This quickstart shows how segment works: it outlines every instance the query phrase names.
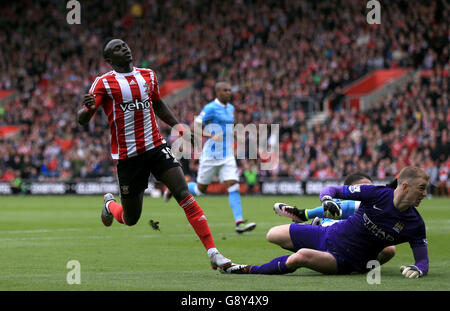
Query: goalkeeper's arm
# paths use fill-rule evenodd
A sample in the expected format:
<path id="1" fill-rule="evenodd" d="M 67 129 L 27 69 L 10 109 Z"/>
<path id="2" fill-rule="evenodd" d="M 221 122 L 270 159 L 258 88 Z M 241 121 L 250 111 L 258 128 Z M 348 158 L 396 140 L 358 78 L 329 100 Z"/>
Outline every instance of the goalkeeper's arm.
<path id="1" fill-rule="evenodd" d="M 416 278 L 424 276 L 428 273 L 429 264 L 428 263 L 428 253 L 427 246 L 426 245 L 422 246 L 419 246 L 412 248 L 415 260 L 415 265 L 401 266 L 400 270 L 403 276 L 407 278 Z"/>

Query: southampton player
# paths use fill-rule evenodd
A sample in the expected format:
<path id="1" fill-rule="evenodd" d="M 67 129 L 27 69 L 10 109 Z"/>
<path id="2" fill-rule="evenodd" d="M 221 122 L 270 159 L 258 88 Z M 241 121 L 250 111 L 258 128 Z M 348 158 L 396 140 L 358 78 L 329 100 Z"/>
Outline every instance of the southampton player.
<path id="1" fill-rule="evenodd" d="M 235 265 L 220 271 L 226 273 L 253 274 L 284 274 L 292 272 L 299 268 L 304 267 L 326 274 L 348 274 L 355 271 L 363 273 L 368 271 L 367 263 L 375 259 L 382 249 L 388 246 L 408 242 L 412 250 L 415 264 L 400 267 L 402 275 L 408 278 L 417 278 L 427 274 L 429 266 L 425 225 L 423 220 L 416 208 L 426 196 L 429 177 L 422 169 L 415 167 L 405 167 L 399 174 L 395 190 L 389 187 L 369 185 L 349 186 L 332 186 L 324 188 L 319 195 L 325 210 L 338 206 L 331 198 L 335 198 L 361 201 L 361 205 L 355 215 L 346 220 L 327 227 L 308 225 L 291 224 L 291 248 L 296 250 L 295 254 L 278 257 L 263 265 Z"/>
<path id="2" fill-rule="evenodd" d="M 167 186 L 185 213 L 186 217 L 205 247 L 213 269 L 224 268 L 231 265 L 231 261 L 220 254 L 216 247 L 206 218 L 202 210 L 188 190 L 184 175 L 179 163 L 173 156 L 158 128 L 155 115 L 170 126 L 179 128 L 178 122 L 171 111 L 160 98 L 158 80 L 153 70 L 133 67 L 131 50 L 125 42 L 119 39 L 115 39 L 105 42 L 103 49 L 103 57 L 111 66 L 113 70 L 96 78 L 91 87 L 89 93 L 84 95 L 83 103 L 85 107 L 78 112 L 78 121 L 82 126 L 88 123 L 100 106 L 107 116 L 110 129 L 111 154 L 113 159 L 117 160 L 117 171 L 120 190 L 121 204 L 117 202 L 112 194 L 108 193 L 104 195 L 104 203 L 101 215 L 101 220 L 105 226 L 110 226 L 115 218 L 120 223 L 131 226 L 137 223 L 140 217 L 142 209 L 144 192 L 148 185 L 150 173 Z"/>
<path id="3" fill-rule="evenodd" d="M 197 176 L 197 182 L 189 182 L 188 187 L 191 194 L 199 196 L 205 193 L 214 176 L 218 176 L 221 183 L 224 183 L 228 192 L 229 204 L 232 210 L 234 218 L 237 233 L 241 233 L 252 230 L 256 227 L 256 223 L 248 223 L 243 218 L 241 199 L 239 185 L 239 178 L 237 165 L 232 149 L 234 114 L 235 107 L 230 103 L 232 94 L 230 84 L 226 82 L 218 82 L 215 86 L 216 99 L 205 106 L 202 110 L 200 114 L 195 120 L 196 126 L 206 128 L 201 132 L 209 139 L 205 142 L 199 162 L 199 168 Z M 164 198 L 167 202 L 172 194 L 170 188 L 164 192 Z"/>

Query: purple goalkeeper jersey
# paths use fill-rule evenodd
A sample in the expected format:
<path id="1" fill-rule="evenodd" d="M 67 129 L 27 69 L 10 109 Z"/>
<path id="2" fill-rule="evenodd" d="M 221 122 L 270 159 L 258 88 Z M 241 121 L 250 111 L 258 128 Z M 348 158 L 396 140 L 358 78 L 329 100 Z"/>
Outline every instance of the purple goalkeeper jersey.
<path id="1" fill-rule="evenodd" d="M 416 265 L 425 275 L 428 270 L 428 257 L 425 224 L 417 209 L 412 206 L 405 211 L 401 212 L 393 205 L 393 189 L 384 186 L 364 185 L 357 186 L 333 186 L 324 188 L 320 194 L 320 198 L 326 195 L 335 198 L 362 201 L 358 211 L 346 221 L 339 222 L 330 227 L 328 234 L 328 239 L 334 242 L 335 251 L 356 267 L 362 270 L 366 269 L 367 261 L 376 259 L 381 250 L 388 246 L 408 242 L 413 250 Z"/>

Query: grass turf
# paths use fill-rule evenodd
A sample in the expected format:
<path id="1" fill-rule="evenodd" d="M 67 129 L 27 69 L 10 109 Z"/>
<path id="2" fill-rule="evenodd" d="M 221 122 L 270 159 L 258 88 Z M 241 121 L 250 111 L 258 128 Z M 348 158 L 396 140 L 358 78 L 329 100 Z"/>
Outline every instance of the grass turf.
<path id="1" fill-rule="evenodd" d="M 367 290 L 398 291 L 410 290 L 425 291 L 450 291 L 450 247 L 450 199 L 438 198 L 423 201 L 419 209 L 426 223 L 430 263 L 429 275 L 421 279 L 413 280 L 404 279 L 398 270 L 401 265 L 413 264 L 414 260 L 408 244 L 397 245 L 397 255 L 381 268 L 381 284 L 368 285 L 366 275 L 326 276 L 307 269 L 300 269 L 291 274 L 276 276 L 252 275 L 223 275 L 211 269 L 205 250 L 187 221 L 183 212 L 173 199 L 167 204 L 160 199 L 145 197 L 142 217 L 136 226 L 128 227 L 115 223 L 109 228 L 103 227 L 99 216 L 103 200 L 102 196 L 1 196 L 0 201 L 0 261 L 2 268 L 0 275 L 0 291 L 19 290 L 23 291 L 56 290 L 113 291 L 117 290 L 150 291 L 327 291 Z M 272 226 L 289 223 L 289 219 L 275 215 L 272 208 L 274 202 L 286 202 L 304 208 L 312 208 L 318 205 L 317 197 L 243 196 L 244 216 L 258 224 L 254 231 L 240 235 L 235 233 L 232 213 L 226 196 L 206 196 L 196 198 L 206 214 L 218 248 L 236 263 L 261 264 L 289 252 L 265 241 L 265 234 Z M 78 260 L 81 266 L 81 284 L 69 285 L 66 278 L 71 269 L 66 266 L 70 260 Z M 160 231 L 153 230 L 149 225 L 150 218 L 160 222 Z"/>

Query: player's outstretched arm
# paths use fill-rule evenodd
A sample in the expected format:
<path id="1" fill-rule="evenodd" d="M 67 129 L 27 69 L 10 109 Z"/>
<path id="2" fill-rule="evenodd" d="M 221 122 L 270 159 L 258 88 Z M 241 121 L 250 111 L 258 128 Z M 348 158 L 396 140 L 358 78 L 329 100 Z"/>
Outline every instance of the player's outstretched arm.
<path id="1" fill-rule="evenodd" d="M 78 111 L 77 118 L 79 124 L 83 125 L 83 126 L 88 124 L 90 120 L 95 113 L 96 112 L 95 103 L 95 98 L 93 94 L 85 94 L 83 97 L 83 104 L 84 108 L 83 108 Z"/>
<path id="2" fill-rule="evenodd" d="M 330 186 L 323 188 L 320 193 L 319 198 L 322 202 L 324 197 L 328 197 L 341 199 L 348 200 L 354 200 L 358 201 L 371 200 L 376 198 L 378 194 L 375 190 L 377 186 L 371 185 L 346 185 L 342 186 Z"/>
<path id="3" fill-rule="evenodd" d="M 405 278 L 418 278 L 424 276 L 428 273 L 429 266 L 428 255 L 428 249 L 426 245 L 417 246 L 412 249 L 415 261 L 415 265 L 401 266 L 400 270 L 402 274 Z"/>

